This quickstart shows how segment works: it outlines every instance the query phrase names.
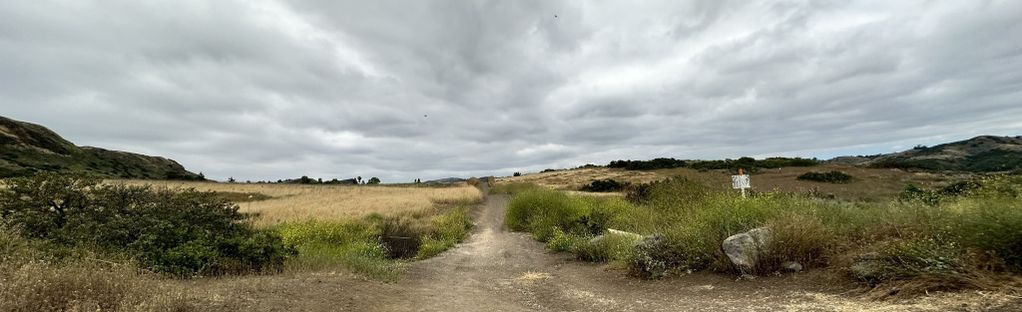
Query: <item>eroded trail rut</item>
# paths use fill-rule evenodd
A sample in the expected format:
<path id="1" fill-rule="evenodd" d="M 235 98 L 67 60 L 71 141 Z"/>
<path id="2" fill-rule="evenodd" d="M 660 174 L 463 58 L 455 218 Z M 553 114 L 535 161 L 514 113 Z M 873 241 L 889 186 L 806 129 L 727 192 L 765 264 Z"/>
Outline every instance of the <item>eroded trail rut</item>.
<path id="1" fill-rule="evenodd" d="M 493 195 L 473 211 L 475 226 L 472 234 L 465 242 L 435 258 L 412 263 L 403 277 L 392 283 L 359 280 L 340 273 L 316 273 L 220 280 L 193 287 L 221 300 L 216 310 L 279 311 L 863 311 L 1015 311 L 1020 302 L 993 302 L 972 293 L 921 298 L 908 302 L 872 302 L 852 296 L 840 295 L 845 288 L 830 286 L 819 276 L 800 274 L 744 280 L 721 274 L 701 273 L 655 281 L 645 281 L 627 277 L 621 270 L 609 270 L 606 266 L 573 261 L 566 255 L 547 252 L 542 244 L 533 240 L 526 234 L 506 231 L 503 224 L 508 200 L 507 196 Z"/>

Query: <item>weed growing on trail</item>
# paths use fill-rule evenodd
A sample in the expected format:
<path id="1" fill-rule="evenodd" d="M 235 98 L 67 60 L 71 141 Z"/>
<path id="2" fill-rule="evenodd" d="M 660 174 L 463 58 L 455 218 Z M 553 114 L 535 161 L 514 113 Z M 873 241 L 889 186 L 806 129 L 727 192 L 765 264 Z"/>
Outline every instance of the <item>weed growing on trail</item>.
<path id="1" fill-rule="evenodd" d="M 626 263 L 635 276 L 657 277 L 679 271 L 710 270 L 720 272 L 737 272 L 721 249 L 721 242 L 729 236 L 759 227 L 770 227 L 773 240 L 752 273 L 763 274 L 779 271 L 785 261 L 796 261 L 808 268 L 831 268 L 852 273 L 852 277 L 869 285 L 911 283 L 921 290 L 985 287 L 990 284 L 986 278 L 991 272 L 1022 272 L 1022 177 L 989 177 L 978 186 L 946 196 L 934 201 L 905 200 L 880 203 L 849 203 L 776 193 L 761 193 L 746 199 L 727 193 L 713 192 L 695 182 L 683 179 L 672 179 L 644 186 L 643 198 L 633 203 L 617 199 L 582 197 L 545 189 L 526 189 L 512 197 L 505 222 L 510 229 L 529 232 L 553 250 L 574 253 L 579 259 L 591 261 L 620 261 Z M 600 239 L 590 240 L 610 228 L 647 235 L 646 240 L 616 244 L 609 234 Z"/>

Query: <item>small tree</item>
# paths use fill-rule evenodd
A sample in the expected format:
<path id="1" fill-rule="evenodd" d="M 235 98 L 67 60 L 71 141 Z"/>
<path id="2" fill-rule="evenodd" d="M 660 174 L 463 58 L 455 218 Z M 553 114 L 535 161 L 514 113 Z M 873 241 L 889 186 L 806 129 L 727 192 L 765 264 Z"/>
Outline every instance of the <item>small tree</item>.
<path id="1" fill-rule="evenodd" d="M 372 185 L 380 184 L 381 182 L 382 181 L 378 178 L 376 177 L 372 177 L 368 180 L 367 184 Z"/>
<path id="2" fill-rule="evenodd" d="M 233 177 L 229 177 L 228 181 L 226 182 L 231 183 L 235 183 L 236 181 Z"/>
<path id="3" fill-rule="evenodd" d="M 516 177 L 518 177 L 522 175 L 520 172 L 514 172 L 513 176 Z"/>

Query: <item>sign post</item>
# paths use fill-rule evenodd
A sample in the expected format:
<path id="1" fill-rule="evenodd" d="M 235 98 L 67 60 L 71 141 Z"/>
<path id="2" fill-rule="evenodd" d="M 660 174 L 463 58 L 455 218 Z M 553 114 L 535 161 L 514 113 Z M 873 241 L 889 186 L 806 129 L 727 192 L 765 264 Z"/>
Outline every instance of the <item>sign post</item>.
<path id="1" fill-rule="evenodd" d="M 744 169 L 740 168 L 738 170 L 738 175 L 731 175 L 732 181 L 732 185 L 733 189 L 740 189 L 741 191 L 742 198 L 746 198 L 746 189 L 751 188 L 750 180 L 748 175 L 744 173 Z"/>

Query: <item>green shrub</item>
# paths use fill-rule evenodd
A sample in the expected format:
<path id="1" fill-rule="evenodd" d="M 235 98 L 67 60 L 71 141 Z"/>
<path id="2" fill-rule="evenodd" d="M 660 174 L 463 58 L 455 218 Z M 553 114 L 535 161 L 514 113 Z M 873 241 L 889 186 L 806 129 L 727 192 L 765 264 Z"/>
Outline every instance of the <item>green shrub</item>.
<path id="1" fill-rule="evenodd" d="M 666 238 L 661 235 L 651 235 L 636 244 L 633 252 L 627 260 L 630 275 L 645 278 L 658 278 L 666 275 L 668 271 L 679 267 L 679 256 L 676 249 L 670 246 Z"/>
<path id="2" fill-rule="evenodd" d="M 948 185 L 940 189 L 939 194 L 946 196 L 967 196 L 971 194 L 982 187 L 981 183 L 975 181 L 967 180 L 965 181 L 959 181 Z"/>
<path id="3" fill-rule="evenodd" d="M 638 240 L 632 237 L 623 235 L 606 234 L 596 239 L 579 239 L 568 249 L 580 260 L 596 262 L 621 261 L 625 261 L 632 258 L 633 249 Z"/>
<path id="4" fill-rule="evenodd" d="M 399 272 L 399 265 L 390 259 L 388 249 L 379 241 L 380 231 L 373 220 L 365 219 L 342 221 L 313 221 L 286 223 L 278 225 L 274 229 L 288 246 L 293 246 L 298 250 L 298 255 L 287 260 L 287 267 L 293 271 L 335 269 L 339 266 L 352 272 L 378 279 L 387 280 L 394 278 Z"/>
<path id="5" fill-rule="evenodd" d="M 446 203 L 429 210 L 392 216 L 372 215 L 360 219 L 337 221 L 310 221 L 279 224 L 274 229 L 287 245 L 297 247 L 298 255 L 288 260 L 287 265 L 291 270 L 314 270 L 333 269 L 339 266 L 356 273 L 383 280 L 393 279 L 401 272 L 402 262 L 392 260 L 409 258 L 424 259 L 434 256 L 452 247 L 463 239 L 471 228 L 468 211 L 469 204 L 455 204 L 451 207 L 445 207 Z"/>
<path id="6" fill-rule="evenodd" d="M 378 225 L 380 229 L 380 241 L 387 249 L 390 258 L 397 259 L 404 259 L 411 258 L 417 255 L 422 242 L 423 237 L 427 230 L 419 221 L 403 215 L 385 217 L 381 220 Z"/>
<path id="7" fill-rule="evenodd" d="M 580 188 L 580 191 L 591 192 L 616 192 L 624 190 L 628 185 L 628 183 L 624 183 L 611 179 L 605 179 L 603 180 L 595 180 L 591 182 L 591 183 Z"/>
<path id="8" fill-rule="evenodd" d="M 23 235 L 41 240 L 59 248 L 97 248 L 99 252 L 126 253 L 132 256 L 143 266 L 154 270 L 179 276 L 211 275 L 271 270 L 279 269 L 287 256 L 292 255 L 294 250 L 285 247 L 280 239 L 271 233 L 258 230 L 243 222 L 248 216 L 239 212 L 237 206 L 221 198 L 215 193 L 190 190 L 179 192 L 142 186 L 113 186 L 99 185 L 98 180 L 69 175 L 42 174 L 32 177 L 6 180 L 6 189 L 0 190 L 0 216 L 21 227 Z"/>
<path id="9" fill-rule="evenodd" d="M 559 228 L 555 228 L 550 238 L 546 243 L 546 247 L 551 250 L 559 252 L 566 252 L 571 251 L 573 247 L 579 244 L 587 243 L 587 239 L 576 235 L 566 233 Z"/>
<path id="10" fill-rule="evenodd" d="M 924 189 L 913 184 L 908 184 L 899 195 L 899 200 L 907 202 L 920 202 L 931 206 L 935 206 L 941 203 L 946 197 L 935 191 Z"/>
<path id="11" fill-rule="evenodd" d="M 828 252 L 832 250 L 836 239 L 831 230 L 824 225 L 815 214 L 804 214 L 789 212 L 785 212 L 766 222 L 766 227 L 771 228 L 772 238 L 769 248 L 758 264 L 756 271 L 762 273 L 775 272 L 782 269 L 782 264 L 787 261 L 794 261 L 806 267 L 826 266 L 827 262 Z"/>
<path id="12" fill-rule="evenodd" d="M 607 199 L 573 196 L 557 191 L 545 189 L 535 189 L 522 192 L 512 198 L 509 204 L 505 222 L 510 230 L 531 232 L 537 240 L 545 242 L 553 236 L 556 230 L 560 230 L 566 233 L 582 236 L 594 236 L 600 234 L 614 223 L 623 210 L 628 209 L 628 204 L 619 199 Z"/>
<path id="13" fill-rule="evenodd" d="M 853 176 L 840 171 L 831 171 L 827 172 L 807 172 L 798 176 L 797 179 L 800 180 L 820 182 L 829 183 L 835 183 L 839 184 L 848 183 L 852 182 L 854 180 Z"/>
<path id="14" fill-rule="evenodd" d="M 686 163 L 685 161 L 672 158 L 656 158 L 648 161 L 636 160 L 622 160 L 612 161 L 606 166 L 609 168 L 623 168 L 627 170 L 645 170 L 668 169 L 685 167 Z"/>

